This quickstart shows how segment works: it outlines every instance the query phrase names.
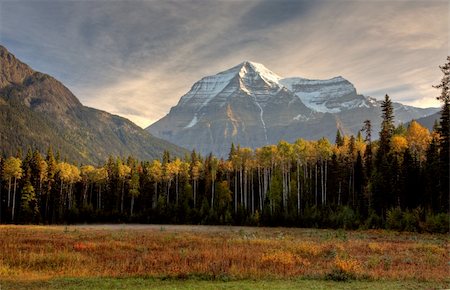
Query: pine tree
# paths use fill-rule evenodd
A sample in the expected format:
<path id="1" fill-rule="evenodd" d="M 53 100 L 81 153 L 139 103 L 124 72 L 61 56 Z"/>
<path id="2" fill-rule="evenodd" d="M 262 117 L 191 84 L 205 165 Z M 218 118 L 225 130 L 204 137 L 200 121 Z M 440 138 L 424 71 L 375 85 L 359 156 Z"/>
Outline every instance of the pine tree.
<path id="1" fill-rule="evenodd" d="M 342 137 L 341 133 L 339 129 L 337 129 L 337 131 L 335 141 L 336 146 L 340 147 L 344 145 L 344 141 Z"/>
<path id="2" fill-rule="evenodd" d="M 397 168 L 396 160 L 391 155 L 391 140 L 393 136 L 394 128 L 394 123 L 393 106 L 389 96 L 385 94 L 385 98 L 381 105 L 382 109 L 382 119 L 380 135 L 379 146 L 376 156 L 376 169 L 375 174 L 373 177 L 373 202 L 375 208 L 383 217 L 387 209 L 395 204 L 395 190 L 393 187 L 397 177 L 395 172 Z"/>
<path id="3" fill-rule="evenodd" d="M 440 139 L 440 203 L 443 211 L 449 211 L 450 178 L 450 105 L 450 56 L 447 57 L 447 63 L 439 67 L 444 75 L 441 80 L 440 84 L 434 87 L 441 89 L 441 94 L 437 99 L 442 102 L 441 116 L 439 129 Z"/>
<path id="4" fill-rule="evenodd" d="M 380 147 L 378 151 L 380 155 L 387 155 L 390 150 L 390 142 L 394 132 L 394 123 L 393 106 L 389 96 L 386 94 L 384 100 L 381 105 L 382 111 L 382 118 L 383 120 L 381 125 L 380 138 Z"/>

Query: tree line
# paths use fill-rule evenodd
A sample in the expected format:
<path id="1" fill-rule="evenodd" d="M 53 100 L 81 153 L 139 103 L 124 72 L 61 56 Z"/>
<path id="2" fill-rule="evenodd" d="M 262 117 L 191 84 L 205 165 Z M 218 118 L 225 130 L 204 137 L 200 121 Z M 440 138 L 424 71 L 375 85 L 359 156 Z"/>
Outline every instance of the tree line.
<path id="1" fill-rule="evenodd" d="M 119 222 L 278 225 L 313 227 L 358 228 L 386 228 L 417 231 L 448 231 L 449 211 L 449 187 L 450 109 L 449 85 L 450 58 L 441 69 L 445 76 L 437 87 L 442 90 L 438 99 L 442 101 L 441 120 L 436 123 L 432 132 L 413 121 L 407 125 L 395 126 L 392 102 L 387 94 L 382 104 L 382 122 L 378 140 L 374 140 L 370 121 L 365 121 L 357 136 L 345 136 L 338 129 L 334 144 L 325 138 L 315 141 L 299 139 L 293 143 L 282 141 L 276 144 L 253 149 L 232 145 L 228 158 L 218 158 L 212 155 L 201 156 L 194 151 L 183 158 L 173 157 L 166 151 L 160 160 L 140 161 L 133 157 L 111 157 L 102 165 L 80 165 L 63 160 L 50 147 L 44 156 L 38 150 L 29 150 L 23 157 L 20 151 L 14 156 L 0 156 L 0 218 L 2 223 L 40 223 Z"/>

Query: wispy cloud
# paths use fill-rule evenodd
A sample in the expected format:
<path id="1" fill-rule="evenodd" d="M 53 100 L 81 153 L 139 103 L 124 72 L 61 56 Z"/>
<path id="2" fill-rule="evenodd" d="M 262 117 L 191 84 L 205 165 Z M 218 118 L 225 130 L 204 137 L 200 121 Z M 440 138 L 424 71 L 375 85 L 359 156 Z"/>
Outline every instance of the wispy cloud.
<path id="1" fill-rule="evenodd" d="M 341 75 L 353 82 L 359 91 L 379 98 L 388 93 L 396 100 L 418 106 L 437 106 L 434 96 L 438 93 L 431 86 L 440 80 L 438 65 L 443 63 L 449 50 L 449 4 L 445 1 L 299 1 L 290 0 L 218 1 L 195 0 L 173 1 L 4 1 L 0 0 L 0 42 L 34 68 L 52 74 L 69 86 L 84 104 L 127 117 L 144 127 L 165 115 L 194 82 L 206 75 L 217 73 L 247 59 L 263 63 L 280 75 L 325 78 Z"/>

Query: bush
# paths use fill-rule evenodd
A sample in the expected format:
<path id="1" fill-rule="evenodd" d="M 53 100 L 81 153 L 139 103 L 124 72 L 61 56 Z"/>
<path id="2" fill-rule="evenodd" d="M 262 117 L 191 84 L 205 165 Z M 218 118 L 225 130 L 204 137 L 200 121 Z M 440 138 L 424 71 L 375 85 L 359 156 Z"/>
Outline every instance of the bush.
<path id="1" fill-rule="evenodd" d="M 411 211 L 408 210 L 403 213 L 402 222 L 403 226 L 403 230 L 413 232 L 418 232 L 420 229 L 420 215 L 421 211 L 420 208 L 416 208 L 418 209 Z"/>
<path id="2" fill-rule="evenodd" d="M 386 228 L 392 230 L 398 230 L 400 231 L 404 229 L 403 222 L 403 213 L 400 207 L 396 207 L 388 210 L 386 216 Z"/>
<path id="3" fill-rule="evenodd" d="M 431 214 L 427 215 L 426 220 L 424 227 L 424 230 L 430 232 L 443 233 L 447 233 L 450 231 L 449 227 L 450 219 L 450 215 L 446 213 L 440 213 L 435 215 Z"/>
<path id="4" fill-rule="evenodd" d="M 363 229 L 377 229 L 381 228 L 382 224 L 382 222 L 381 218 L 377 215 L 375 211 L 373 211 L 373 210 L 369 212 L 369 215 L 364 224 Z"/>
<path id="5" fill-rule="evenodd" d="M 357 215 L 354 211 L 354 210 L 347 206 L 344 206 L 339 208 L 336 212 L 332 214 L 331 218 L 332 226 L 334 227 L 346 229 L 354 229 L 358 227 L 359 223 L 359 219 Z"/>

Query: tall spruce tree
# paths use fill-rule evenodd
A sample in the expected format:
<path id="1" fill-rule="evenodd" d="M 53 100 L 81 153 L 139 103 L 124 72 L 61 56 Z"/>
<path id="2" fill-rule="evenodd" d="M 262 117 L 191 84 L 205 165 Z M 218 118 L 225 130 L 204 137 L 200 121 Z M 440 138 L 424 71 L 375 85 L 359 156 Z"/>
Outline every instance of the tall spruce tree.
<path id="1" fill-rule="evenodd" d="M 440 194 L 439 198 L 440 200 L 441 210 L 448 211 L 449 209 L 450 181 L 450 105 L 450 56 L 447 56 L 447 63 L 439 67 L 444 75 L 443 76 L 440 83 L 435 88 L 441 89 L 441 94 L 437 98 L 442 104 L 440 124 L 439 128 L 440 140 L 440 171 L 439 169 L 440 177 Z"/>
<path id="2" fill-rule="evenodd" d="M 393 106 L 389 96 L 386 94 L 384 100 L 381 105 L 382 111 L 382 118 L 383 120 L 381 124 L 380 139 L 380 145 L 379 149 L 378 154 L 385 155 L 389 153 L 391 145 L 391 140 L 395 128 L 394 123 Z"/>
<path id="3" fill-rule="evenodd" d="M 335 141 L 336 146 L 340 147 L 344 145 L 344 141 L 340 131 L 338 128 L 337 131 Z"/>
<path id="4" fill-rule="evenodd" d="M 394 171 L 393 160 L 391 157 L 391 141 L 395 127 L 394 126 L 393 106 L 389 96 L 385 94 L 385 98 L 381 105 L 382 111 L 382 119 L 380 135 L 379 146 L 376 156 L 375 169 L 375 173 L 373 179 L 373 201 L 376 212 L 377 211 L 384 217 L 386 210 L 395 204 L 395 194 L 393 186 L 397 178 L 397 177 Z"/>

